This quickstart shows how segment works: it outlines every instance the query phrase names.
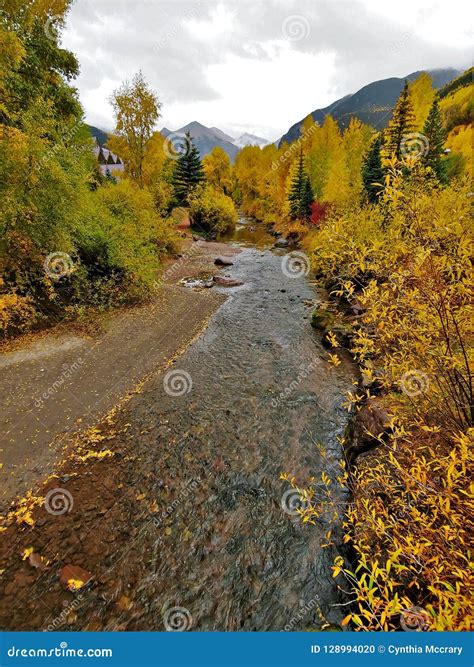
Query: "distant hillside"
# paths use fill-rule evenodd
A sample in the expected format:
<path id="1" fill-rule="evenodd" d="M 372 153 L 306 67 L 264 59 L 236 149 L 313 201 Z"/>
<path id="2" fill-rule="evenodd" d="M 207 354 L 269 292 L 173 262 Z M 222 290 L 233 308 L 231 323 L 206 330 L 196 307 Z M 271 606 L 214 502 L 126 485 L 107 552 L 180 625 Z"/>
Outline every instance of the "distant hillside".
<path id="1" fill-rule="evenodd" d="M 439 91 L 438 95 L 440 99 L 442 99 L 459 89 L 472 84 L 473 80 L 474 68 L 472 67 L 454 79 L 447 84 Z"/>
<path id="2" fill-rule="evenodd" d="M 108 136 L 107 132 L 104 131 L 98 128 L 93 126 L 87 125 L 92 136 L 96 138 L 98 142 L 102 145 L 106 144 Z"/>
<path id="3" fill-rule="evenodd" d="M 171 131 L 164 127 L 160 132 L 165 136 L 172 133 L 184 133 L 189 132 L 200 153 L 201 158 L 209 154 L 215 146 L 220 146 L 226 152 L 232 163 L 240 149 L 230 141 L 223 137 L 233 139 L 217 128 L 209 128 L 196 121 L 194 121 L 174 131 Z"/>
<path id="4" fill-rule="evenodd" d="M 392 110 L 399 96 L 404 84 L 405 79 L 412 81 L 420 75 L 420 70 L 402 78 L 390 78 L 374 82 L 365 86 L 355 93 L 344 97 L 334 102 L 326 108 L 313 111 L 311 115 L 316 122 L 322 124 L 326 115 L 330 114 L 338 123 L 341 129 L 347 127 L 352 117 L 357 117 L 363 122 L 379 129 L 385 128 L 390 118 Z M 428 70 L 435 88 L 441 88 L 460 74 L 460 70 L 449 69 Z M 299 137 L 301 127 L 304 120 L 303 119 L 293 125 L 281 139 L 279 145 L 285 141 L 290 143 Z"/>

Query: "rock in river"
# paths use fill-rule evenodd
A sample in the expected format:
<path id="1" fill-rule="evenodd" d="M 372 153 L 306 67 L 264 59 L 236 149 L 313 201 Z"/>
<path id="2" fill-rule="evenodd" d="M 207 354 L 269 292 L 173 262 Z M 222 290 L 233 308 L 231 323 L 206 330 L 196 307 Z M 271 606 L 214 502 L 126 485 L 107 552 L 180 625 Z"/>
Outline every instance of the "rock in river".
<path id="1" fill-rule="evenodd" d="M 230 257 L 220 256 L 215 259 L 214 264 L 220 266 L 229 266 L 233 265 L 233 262 Z"/>
<path id="2" fill-rule="evenodd" d="M 244 284 L 243 282 L 237 279 L 227 278 L 219 276 L 214 276 L 214 278 L 213 279 L 216 285 L 224 287 L 233 287 L 240 286 Z"/>

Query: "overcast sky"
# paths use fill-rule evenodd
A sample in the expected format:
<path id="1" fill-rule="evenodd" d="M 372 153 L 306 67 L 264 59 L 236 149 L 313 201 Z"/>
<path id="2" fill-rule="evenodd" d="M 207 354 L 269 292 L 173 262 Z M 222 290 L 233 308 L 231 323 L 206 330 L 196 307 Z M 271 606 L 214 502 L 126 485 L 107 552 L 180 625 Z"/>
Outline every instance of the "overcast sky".
<path id="1" fill-rule="evenodd" d="M 139 69 L 158 94 L 163 106 L 159 125 L 174 130 L 193 120 L 218 127 L 235 137 L 246 131 L 274 141 L 294 123 L 309 113 L 373 81 L 392 76 L 403 76 L 420 69 L 469 66 L 471 57 L 472 35 L 469 4 L 461 0 L 431 2 L 392 0 L 227 0 L 175 1 L 149 0 L 77 0 L 69 15 L 62 43 L 76 54 L 82 71 L 76 82 L 88 122 L 106 130 L 113 129 L 113 114 L 108 98 L 124 79 L 130 79 Z"/>

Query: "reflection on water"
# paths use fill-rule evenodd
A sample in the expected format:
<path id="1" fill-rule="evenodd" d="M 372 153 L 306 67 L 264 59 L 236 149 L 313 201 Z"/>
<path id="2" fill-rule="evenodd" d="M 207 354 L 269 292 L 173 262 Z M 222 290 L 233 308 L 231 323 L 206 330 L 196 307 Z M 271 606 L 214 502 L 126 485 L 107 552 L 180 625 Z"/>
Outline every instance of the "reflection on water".
<path id="1" fill-rule="evenodd" d="M 259 223 L 253 219 L 240 214 L 238 220 L 236 227 L 233 231 L 221 237 L 223 241 L 230 241 L 235 243 L 244 247 L 252 247 L 262 249 L 271 248 L 275 242 L 275 238 L 271 235 L 263 224 Z"/>

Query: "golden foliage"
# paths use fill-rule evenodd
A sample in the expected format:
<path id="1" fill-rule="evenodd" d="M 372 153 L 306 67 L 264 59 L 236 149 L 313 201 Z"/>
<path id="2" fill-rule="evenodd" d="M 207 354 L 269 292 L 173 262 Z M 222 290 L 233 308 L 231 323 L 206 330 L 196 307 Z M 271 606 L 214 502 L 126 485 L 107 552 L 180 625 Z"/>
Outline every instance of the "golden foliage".
<path id="1" fill-rule="evenodd" d="M 363 312 L 356 323 L 351 350 L 367 381 L 377 380 L 393 417 L 389 439 L 373 434 L 381 442 L 376 450 L 358 460 L 356 470 L 341 475 L 341 485 L 350 484 L 354 495 L 346 516 L 344 542 L 350 542 L 356 558 L 354 567 L 340 559 L 334 564 L 333 576 L 346 576 L 354 595 L 353 611 L 344 620 L 360 630 L 399 630 L 401 616 L 420 607 L 430 630 L 472 630 L 471 597 L 473 582 L 470 536 L 473 532 L 474 489 L 469 473 L 470 451 L 473 443 L 472 332 L 472 239 L 470 187 L 461 180 L 442 188 L 417 159 L 406 159 L 401 163 L 391 160 L 380 203 L 371 207 L 346 209 L 334 214 L 316 231 L 309 234 L 302 242 L 318 272 L 333 286 L 337 295 L 350 302 L 356 297 Z M 322 510 L 313 502 L 309 491 L 302 491 L 311 502 L 301 513 L 303 520 L 314 520 Z M 359 405 L 364 396 L 357 391 L 348 397 L 348 407 Z"/>

